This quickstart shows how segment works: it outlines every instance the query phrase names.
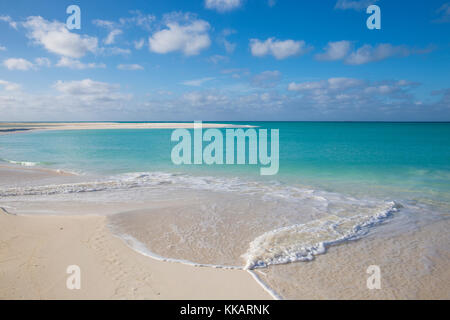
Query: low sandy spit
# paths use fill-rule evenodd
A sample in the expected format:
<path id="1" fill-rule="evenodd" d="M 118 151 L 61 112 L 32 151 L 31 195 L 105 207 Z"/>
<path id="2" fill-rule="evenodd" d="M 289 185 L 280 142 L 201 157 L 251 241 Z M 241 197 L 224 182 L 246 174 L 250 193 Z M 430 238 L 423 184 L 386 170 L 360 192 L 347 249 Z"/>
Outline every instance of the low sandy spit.
<path id="1" fill-rule="evenodd" d="M 186 123 L 170 123 L 166 122 L 156 123 L 130 123 L 108 122 L 83 122 L 73 123 L 69 122 L 65 123 L 61 122 L 44 122 L 40 123 L 34 122 L 26 122 L 22 123 L 16 122 L 2 122 L 0 125 L 0 134 L 7 134 L 20 132 L 24 132 L 32 130 L 96 130 L 119 129 L 171 129 L 184 128 L 189 129 L 194 128 L 194 122 Z M 239 125 L 215 123 L 202 123 L 202 128 L 251 128 L 256 127 L 249 125 Z"/>

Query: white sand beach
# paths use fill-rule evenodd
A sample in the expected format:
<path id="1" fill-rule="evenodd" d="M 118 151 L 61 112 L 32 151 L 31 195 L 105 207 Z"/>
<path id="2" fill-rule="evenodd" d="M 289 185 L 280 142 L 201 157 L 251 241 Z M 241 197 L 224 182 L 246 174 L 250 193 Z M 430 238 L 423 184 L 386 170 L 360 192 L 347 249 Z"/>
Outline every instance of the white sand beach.
<path id="1" fill-rule="evenodd" d="M 0 217 L 0 299 L 273 299 L 270 295 L 256 282 L 248 272 L 241 270 L 231 270 L 197 267 L 175 263 L 158 261 L 144 256 L 127 247 L 123 241 L 113 236 L 105 226 L 105 216 L 25 216 L 11 215 L 1 208 Z M 66 272 L 68 265 L 78 265 L 81 269 L 81 290 L 68 290 L 65 282 L 69 276 Z M 0 178 L 4 178 L 4 170 Z"/>

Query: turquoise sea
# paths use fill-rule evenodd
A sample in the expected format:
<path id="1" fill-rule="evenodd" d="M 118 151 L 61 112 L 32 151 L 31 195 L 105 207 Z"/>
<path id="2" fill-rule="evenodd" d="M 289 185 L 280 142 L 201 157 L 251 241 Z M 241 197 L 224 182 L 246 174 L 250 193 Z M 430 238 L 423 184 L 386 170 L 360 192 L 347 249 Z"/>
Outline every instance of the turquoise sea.
<path id="1" fill-rule="evenodd" d="M 376 188 L 390 192 L 420 193 L 424 197 L 448 199 L 450 187 L 450 123 L 383 123 L 283 122 L 254 122 L 250 124 L 263 128 L 280 130 L 280 168 L 277 176 L 259 177 L 259 165 L 173 165 L 170 158 L 171 150 L 176 143 L 170 141 L 172 130 L 106 130 L 66 131 L 40 131 L 0 136 L 0 160 L 5 161 L 13 161 L 78 172 L 108 174 L 136 172 L 180 172 L 198 175 L 238 176 L 258 179 L 277 180 L 289 183 L 310 184 L 334 190 L 351 190 L 356 191 Z M 234 124 L 249 124 L 237 122 L 226 122 Z"/>
<path id="2" fill-rule="evenodd" d="M 279 129 L 279 171 L 277 175 L 263 177 L 259 173 L 260 165 L 173 165 L 170 152 L 176 143 L 171 141 L 171 129 L 55 131 L 32 131 L 0 136 L 0 157 L 4 163 L 63 170 L 79 174 L 83 183 L 7 188 L 0 188 L 0 204 L 19 209 L 20 203 L 46 200 L 77 203 L 110 202 L 133 203 L 133 207 L 114 214 L 110 219 L 110 228 L 137 250 L 156 257 L 196 264 L 255 269 L 274 265 L 314 260 L 317 255 L 326 253 L 328 247 L 345 242 L 349 247 L 353 240 L 375 235 L 383 236 L 381 225 L 390 225 L 389 234 L 406 234 L 417 231 L 417 227 L 448 221 L 450 210 L 450 123 L 382 123 L 347 122 L 225 122 L 233 124 L 249 124 L 262 129 Z M 447 235 L 438 235 L 431 246 L 447 247 Z"/>

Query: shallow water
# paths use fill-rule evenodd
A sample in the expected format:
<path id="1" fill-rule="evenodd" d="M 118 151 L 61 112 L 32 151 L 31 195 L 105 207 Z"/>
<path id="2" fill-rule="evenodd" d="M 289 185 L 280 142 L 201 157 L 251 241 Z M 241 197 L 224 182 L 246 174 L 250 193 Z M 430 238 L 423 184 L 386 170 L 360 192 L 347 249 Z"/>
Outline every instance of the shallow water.
<path id="1" fill-rule="evenodd" d="M 74 171 L 78 176 L 42 183 L 6 185 L 0 182 L 0 205 L 18 213 L 77 213 L 81 207 L 83 212 L 108 214 L 111 230 L 140 252 L 161 258 L 202 265 L 256 269 L 262 280 L 286 298 L 319 297 L 371 297 L 361 279 L 366 276 L 364 267 L 377 263 L 389 270 L 390 290 L 385 297 L 419 297 L 444 294 L 449 287 L 448 266 L 448 236 L 443 230 L 448 226 L 450 207 L 450 124 L 366 123 L 255 123 L 262 128 L 278 128 L 280 132 L 280 170 L 277 176 L 259 177 L 259 166 L 174 166 L 170 160 L 170 130 L 135 130 L 32 132 L 0 137 L 0 158 L 13 164 Z M 327 290 L 326 279 L 311 281 L 311 291 L 306 292 L 303 274 L 319 276 L 324 269 L 323 261 L 345 268 L 345 272 L 359 274 L 358 290 Z M 336 276 L 341 286 L 351 286 L 351 274 Z M 425 280 L 423 292 L 418 289 Z M 414 269 L 421 275 L 414 278 Z M 401 268 L 407 262 L 408 268 Z"/>

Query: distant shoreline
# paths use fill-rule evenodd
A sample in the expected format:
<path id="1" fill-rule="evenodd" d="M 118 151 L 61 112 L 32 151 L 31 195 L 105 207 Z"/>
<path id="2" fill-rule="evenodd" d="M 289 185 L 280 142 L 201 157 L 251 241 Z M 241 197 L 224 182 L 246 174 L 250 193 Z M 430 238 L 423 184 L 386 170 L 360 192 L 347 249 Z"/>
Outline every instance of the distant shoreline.
<path id="1" fill-rule="evenodd" d="M 189 123 L 169 122 L 158 122 L 152 123 L 142 122 L 134 123 L 112 122 L 35 122 L 5 122 L 0 124 L 0 135 L 35 130 L 101 130 L 124 129 L 176 129 L 180 128 L 189 129 L 194 129 L 194 122 Z M 248 125 L 222 124 L 223 123 L 202 123 L 202 128 L 253 128 L 256 126 Z"/>

